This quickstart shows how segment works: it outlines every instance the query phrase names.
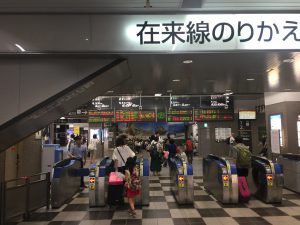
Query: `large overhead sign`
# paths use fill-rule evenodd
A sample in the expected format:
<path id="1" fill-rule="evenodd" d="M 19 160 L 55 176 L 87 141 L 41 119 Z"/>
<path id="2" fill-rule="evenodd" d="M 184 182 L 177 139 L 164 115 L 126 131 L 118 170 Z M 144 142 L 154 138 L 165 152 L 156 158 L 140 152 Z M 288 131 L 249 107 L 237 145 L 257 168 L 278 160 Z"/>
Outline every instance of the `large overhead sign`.
<path id="1" fill-rule="evenodd" d="M 129 23 L 126 27 L 127 40 L 131 46 L 135 46 L 134 50 L 156 51 L 198 51 L 207 50 L 211 51 L 230 50 L 279 49 L 299 49 L 300 37 L 300 16 L 296 14 L 206 14 L 204 15 L 154 15 L 132 16 Z"/>

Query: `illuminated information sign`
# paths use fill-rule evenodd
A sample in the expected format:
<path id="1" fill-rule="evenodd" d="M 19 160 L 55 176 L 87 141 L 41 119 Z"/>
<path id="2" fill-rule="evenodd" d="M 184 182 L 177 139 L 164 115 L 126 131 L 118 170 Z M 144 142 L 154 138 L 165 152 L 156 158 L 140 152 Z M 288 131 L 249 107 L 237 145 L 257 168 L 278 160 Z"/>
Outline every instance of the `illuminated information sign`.
<path id="1" fill-rule="evenodd" d="M 133 111 L 117 110 L 115 115 L 116 121 L 117 122 L 155 122 L 156 120 L 156 116 L 154 111 Z"/>
<path id="2" fill-rule="evenodd" d="M 172 109 L 167 111 L 167 122 L 189 122 L 193 121 L 193 110 L 191 109 L 181 109 L 183 110 Z"/>
<path id="3" fill-rule="evenodd" d="M 157 113 L 157 122 L 166 122 L 166 114 L 165 110 L 161 111 L 158 110 Z"/>
<path id="4" fill-rule="evenodd" d="M 194 109 L 194 121 L 216 121 L 229 120 L 233 120 L 234 117 L 233 112 L 234 111 L 223 109 Z"/>
<path id="5" fill-rule="evenodd" d="M 88 122 L 90 123 L 107 122 L 113 122 L 115 121 L 114 112 L 115 111 L 112 110 L 108 111 L 89 111 L 88 114 Z"/>

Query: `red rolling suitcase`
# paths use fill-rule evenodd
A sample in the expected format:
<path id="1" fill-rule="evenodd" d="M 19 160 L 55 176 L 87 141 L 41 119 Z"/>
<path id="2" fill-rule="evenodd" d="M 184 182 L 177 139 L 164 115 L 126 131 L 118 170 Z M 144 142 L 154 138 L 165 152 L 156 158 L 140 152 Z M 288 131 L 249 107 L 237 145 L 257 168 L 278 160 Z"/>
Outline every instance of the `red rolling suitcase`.
<path id="1" fill-rule="evenodd" d="M 239 195 L 239 201 L 242 202 L 248 202 L 250 199 L 250 194 L 251 196 L 250 192 L 246 178 L 247 177 L 241 176 L 239 176 L 238 179 Z"/>

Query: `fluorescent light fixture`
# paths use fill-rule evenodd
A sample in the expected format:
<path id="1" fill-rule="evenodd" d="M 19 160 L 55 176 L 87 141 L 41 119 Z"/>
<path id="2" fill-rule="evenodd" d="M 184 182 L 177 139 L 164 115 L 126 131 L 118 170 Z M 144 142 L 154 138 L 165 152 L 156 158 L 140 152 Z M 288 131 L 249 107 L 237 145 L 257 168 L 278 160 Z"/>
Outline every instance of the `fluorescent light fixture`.
<path id="1" fill-rule="evenodd" d="M 64 117 L 59 118 L 62 120 L 67 119 Z"/>
<path id="2" fill-rule="evenodd" d="M 274 70 L 275 69 L 271 68 L 265 71 L 267 72 L 268 73 Z"/>
<path id="3" fill-rule="evenodd" d="M 222 94 L 225 96 L 232 95 L 233 93 L 234 92 L 230 92 Z"/>
<path id="4" fill-rule="evenodd" d="M 180 79 L 174 79 L 171 81 L 176 82 L 180 82 Z"/>
<path id="5" fill-rule="evenodd" d="M 15 45 L 21 52 L 25 52 L 26 51 L 23 47 L 18 44 L 15 44 Z"/>
<path id="6" fill-rule="evenodd" d="M 295 60 L 292 58 L 287 58 L 289 59 L 284 59 L 283 62 L 286 63 L 293 63 Z"/>
<path id="7" fill-rule="evenodd" d="M 193 63 L 193 60 L 184 60 L 183 62 L 184 64 L 188 64 Z"/>
<path id="8" fill-rule="evenodd" d="M 250 81 L 254 81 L 256 79 L 252 78 L 248 78 L 245 80 Z"/>
<path id="9" fill-rule="evenodd" d="M 159 97 L 163 95 L 161 93 L 157 93 L 153 96 Z"/>

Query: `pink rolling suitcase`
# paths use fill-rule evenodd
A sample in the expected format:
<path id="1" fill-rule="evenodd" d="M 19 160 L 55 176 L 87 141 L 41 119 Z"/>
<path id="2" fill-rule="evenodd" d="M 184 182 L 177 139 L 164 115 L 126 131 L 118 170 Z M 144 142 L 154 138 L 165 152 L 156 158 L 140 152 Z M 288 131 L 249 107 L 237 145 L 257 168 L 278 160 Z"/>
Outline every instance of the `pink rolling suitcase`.
<path id="1" fill-rule="evenodd" d="M 239 195 L 239 201 L 242 202 L 248 202 L 250 199 L 250 194 L 251 196 L 250 192 L 246 178 L 243 176 L 239 177 L 238 178 Z"/>
<path id="2" fill-rule="evenodd" d="M 116 172 L 111 172 L 109 175 L 109 180 L 108 182 L 109 186 L 114 185 L 112 186 L 117 185 L 123 185 L 123 179 L 118 176 Z"/>

